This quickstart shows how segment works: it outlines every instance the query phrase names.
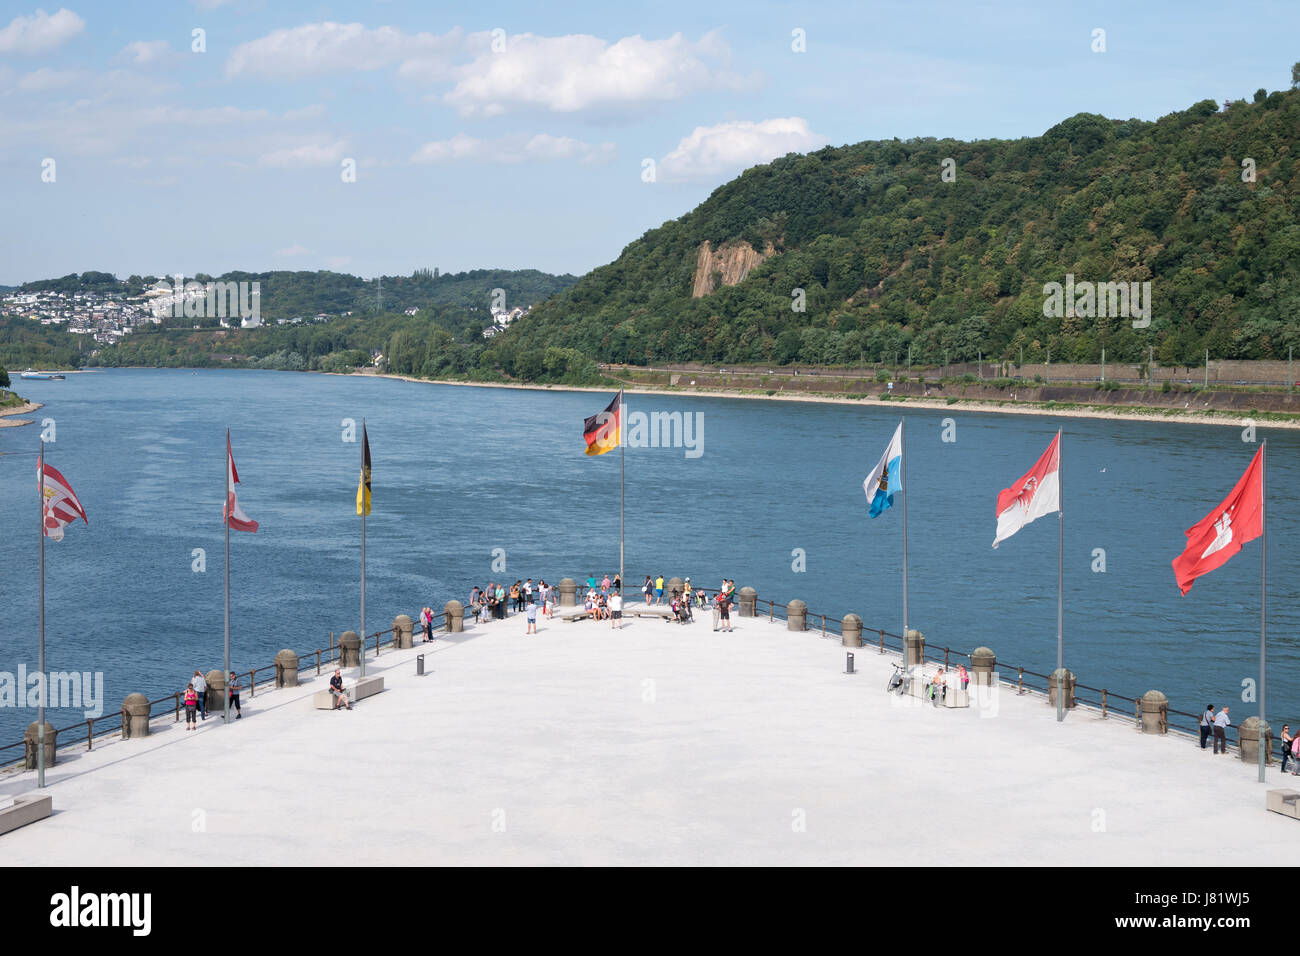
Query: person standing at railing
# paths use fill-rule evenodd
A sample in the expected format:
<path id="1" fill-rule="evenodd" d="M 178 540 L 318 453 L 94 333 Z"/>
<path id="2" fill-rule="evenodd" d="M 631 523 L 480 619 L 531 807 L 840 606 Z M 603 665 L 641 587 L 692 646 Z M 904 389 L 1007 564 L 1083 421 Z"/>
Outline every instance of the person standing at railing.
<path id="1" fill-rule="evenodd" d="M 196 669 L 193 676 L 191 683 L 198 697 L 197 704 L 199 711 L 203 720 L 206 720 L 206 684 L 203 676 L 200 671 Z"/>
<path id="2" fill-rule="evenodd" d="M 184 695 L 184 702 L 186 714 L 186 731 L 194 730 L 197 726 L 196 721 L 196 712 L 198 701 L 198 696 L 192 683 L 188 685 Z"/>
<path id="3" fill-rule="evenodd" d="M 1286 773 L 1287 765 L 1291 755 L 1291 747 L 1293 739 L 1289 731 L 1289 724 L 1284 724 L 1281 733 L 1281 772 Z"/>
<path id="4" fill-rule="evenodd" d="M 496 608 L 498 620 L 504 620 L 507 616 L 507 593 L 504 584 L 497 584 L 496 593 Z"/>
<path id="5" fill-rule="evenodd" d="M 654 586 L 653 581 L 650 575 L 647 575 L 643 587 L 644 602 L 648 606 L 650 605 Z"/>
<path id="6" fill-rule="evenodd" d="M 235 672 L 231 671 L 229 675 L 228 689 L 230 705 L 237 711 L 236 719 L 242 718 L 242 712 L 240 700 L 240 686 Z"/>
<path id="7" fill-rule="evenodd" d="M 433 613 L 431 607 L 425 606 L 422 610 L 421 615 L 422 623 L 425 636 L 425 642 L 429 643 L 433 641 L 433 628 L 432 630 Z"/>
<path id="8" fill-rule="evenodd" d="M 1213 753 L 1226 753 L 1226 730 L 1230 725 L 1229 714 L 1229 706 L 1224 706 L 1215 718 L 1213 734 L 1214 738 Z"/>
<path id="9" fill-rule="evenodd" d="M 1200 719 L 1200 749 L 1206 749 L 1207 742 L 1213 729 L 1215 717 L 1213 704 L 1208 704 Z"/>
<path id="10" fill-rule="evenodd" d="M 958 665 L 958 677 L 960 681 L 960 686 L 963 691 L 967 690 L 969 683 L 969 675 L 964 665 Z"/>

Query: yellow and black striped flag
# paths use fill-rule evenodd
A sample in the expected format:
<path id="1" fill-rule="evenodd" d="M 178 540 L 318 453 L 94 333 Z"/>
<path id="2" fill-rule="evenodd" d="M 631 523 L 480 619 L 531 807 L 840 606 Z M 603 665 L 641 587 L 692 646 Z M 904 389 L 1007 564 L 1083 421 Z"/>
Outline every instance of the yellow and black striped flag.
<path id="1" fill-rule="evenodd" d="M 361 516 L 371 514 L 371 457 L 366 428 L 363 421 L 363 437 L 362 464 L 356 499 L 357 514 Z"/>

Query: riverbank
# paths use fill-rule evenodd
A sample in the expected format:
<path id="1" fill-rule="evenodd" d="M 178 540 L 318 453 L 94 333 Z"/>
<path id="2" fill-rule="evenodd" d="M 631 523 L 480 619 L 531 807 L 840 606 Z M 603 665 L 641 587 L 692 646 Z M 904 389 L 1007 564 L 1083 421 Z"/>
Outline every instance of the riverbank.
<path id="1" fill-rule="evenodd" d="M 44 406 L 40 403 L 27 402 L 21 405 L 0 409 L 0 428 L 9 427 L 16 427 L 31 424 L 33 420 L 25 419 L 18 419 L 11 417 L 34 412 Z"/>
<path id="2" fill-rule="evenodd" d="M 1059 405 L 1039 403 L 999 401 L 912 396 L 889 399 L 867 396 L 859 398 L 820 394 L 781 392 L 771 394 L 766 390 L 682 386 L 657 388 L 633 385 L 625 387 L 626 393 L 636 395 L 687 395 L 789 402 L 901 407 L 968 412 L 1045 416 L 1056 418 L 1080 418 L 1179 423 L 1241 427 L 1249 416 L 1234 413 L 1090 405 Z M 356 376 L 393 379 L 416 383 L 529 390 L 609 393 L 611 387 L 476 382 L 455 380 L 431 380 L 387 373 L 354 372 L 321 374 L 348 374 Z M 1255 424 L 1272 428 L 1300 429 L 1300 418 L 1289 419 L 1260 417 Z"/>

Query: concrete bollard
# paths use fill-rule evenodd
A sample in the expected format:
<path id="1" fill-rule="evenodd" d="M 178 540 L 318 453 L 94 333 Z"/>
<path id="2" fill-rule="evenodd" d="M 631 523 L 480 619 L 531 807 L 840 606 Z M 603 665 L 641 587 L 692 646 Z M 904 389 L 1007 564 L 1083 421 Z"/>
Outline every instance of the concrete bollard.
<path id="1" fill-rule="evenodd" d="M 904 637 L 904 642 L 906 653 L 906 666 L 910 667 L 922 664 L 924 661 L 925 641 L 923 633 L 916 629 L 908 629 Z"/>
<path id="2" fill-rule="evenodd" d="M 996 655 L 990 648 L 982 646 L 975 649 L 971 654 L 971 669 L 974 683 L 978 686 L 992 686 L 996 667 Z"/>
<path id="3" fill-rule="evenodd" d="M 147 697 L 140 693 L 132 693 L 125 698 L 122 708 L 122 739 L 142 738 L 148 736 L 149 732 L 150 703 Z"/>
<path id="4" fill-rule="evenodd" d="M 360 667 L 361 640 L 358 634 L 352 631 L 346 631 L 339 637 L 339 648 L 340 652 L 339 667 Z"/>
<path id="5" fill-rule="evenodd" d="M 670 602 L 675 593 L 680 596 L 684 588 L 684 582 L 682 578 L 678 577 L 674 577 L 667 580 L 665 584 L 665 598 Z"/>
<path id="6" fill-rule="evenodd" d="M 1241 724 L 1238 732 L 1240 759 L 1244 762 L 1257 765 L 1259 757 L 1260 735 L 1259 731 L 1260 723 L 1258 716 L 1253 716 L 1245 719 Z M 1271 752 L 1273 737 L 1271 725 L 1266 722 L 1264 726 L 1265 763 L 1270 766 L 1273 762 Z"/>
<path id="7" fill-rule="evenodd" d="M 755 617 L 757 597 L 755 589 L 747 586 L 740 588 L 737 592 L 737 597 L 738 601 L 737 608 L 738 616 L 743 617 Z"/>
<path id="8" fill-rule="evenodd" d="M 1140 732 L 1146 734 L 1167 734 L 1167 718 L 1169 703 L 1167 696 L 1158 690 L 1149 690 L 1139 699 L 1141 720 L 1140 725 Z"/>
<path id="9" fill-rule="evenodd" d="M 295 652 L 289 649 L 283 649 L 276 654 L 274 659 L 275 669 L 275 684 L 277 688 L 298 686 L 298 677 L 299 659 Z"/>
<path id="10" fill-rule="evenodd" d="M 787 606 L 787 626 L 789 631 L 802 631 L 806 630 L 806 603 L 799 599 L 792 599 Z"/>
<path id="11" fill-rule="evenodd" d="M 25 769 L 34 770 L 38 768 L 38 722 L 31 722 L 24 734 L 25 756 Z M 57 746 L 55 728 L 46 721 L 45 726 L 44 764 L 46 768 L 54 766 Z"/>
<path id="12" fill-rule="evenodd" d="M 577 607 L 577 583 L 572 579 L 566 577 L 559 582 L 558 589 L 558 606 L 563 607 Z"/>
<path id="13" fill-rule="evenodd" d="M 447 633 L 463 632 L 464 609 L 461 602 L 453 599 L 447 602 L 444 607 L 444 628 Z"/>
<path id="14" fill-rule="evenodd" d="M 1060 668 L 1053 671 L 1048 680 L 1048 701 L 1053 707 L 1057 706 L 1057 697 L 1058 687 L 1063 690 L 1064 709 L 1071 709 L 1075 707 L 1075 691 L 1076 679 L 1074 674 L 1066 668 Z"/>
<path id="15" fill-rule="evenodd" d="M 220 670 L 215 669 L 210 671 L 205 675 L 206 691 L 206 706 L 208 715 L 221 714 L 225 706 L 225 698 L 227 683 L 227 676 Z"/>
<path id="16" fill-rule="evenodd" d="M 414 625 L 410 615 L 400 614 L 393 619 L 394 644 L 396 649 L 410 649 L 413 645 L 413 637 Z"/>
<path id="17" fill-rule="evenodd" d="M 852 612 L 844 616 L 841 627 L 842 635 L 842 646 L 849 647 L 862 647 L 862 621 L 860 617 Z"/>

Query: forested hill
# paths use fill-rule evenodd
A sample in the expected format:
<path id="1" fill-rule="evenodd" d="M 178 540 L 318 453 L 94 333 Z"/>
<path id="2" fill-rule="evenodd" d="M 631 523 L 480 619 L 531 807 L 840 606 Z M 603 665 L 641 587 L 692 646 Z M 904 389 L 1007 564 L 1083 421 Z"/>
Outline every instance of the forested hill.
<path id="1" fill-rule="evenodd" d="M 384 276 L 377 280 L 329 271 L 230 272 L 220 276 L 201 274 L 184 277 L 186 281 L 260 281 L 262 319 L 269 321 L 326 314 L 389 312 L 436 306 L 478 310 L 486 320 L 496 290 L 501 290 L 502 308 L 527 307 L 571 286 L 577 279 L 571 275 L 553 275 L 535 270 L 480 269 L 457 273 L 441 273 L 435 269 L 421 269 L 408 276 Z M 92 291 L 140 294 L 160 279 L 172 283 L 173 276 L 131 276 L 122 281 L 107 272 L 86 272 L 58 278 L 29 282 L 19 287 L 22 292 L 53 291 L 71 293 Z"/>
<path id="2" fill-rule="evenodd" d="M 488 347 L 492 362 L 508 373 L 530 378 L 545 374 L 546 348 L 573 348 L 601 361 L 638 363 L 675 360 L 834 363 L 887 360 L 911 347 L 916 362 L 974 360 L 977 355 L 1040 360 L 1049 347 L 1053 360 L 1096 361 L 1102 346 L 1117 360 L 1135 358 L 1152 345 L 1163 364 L 1197 363 L 1207 347 L 1214 358 L 1285 358 L 1289 346 L 1300 345 L 1300 91 L 1261 92 L 1223 108 L 1209 99 L 1153 122 L 1077 114 L 1032 139 L 964 142 L 931 139 L 875 141 L 786 157 L 752 169 L 717 190 L 693 212 L 650 231 L 567 291 L 545 302 Z M 1150 282 L 1153 307 L 1148 329 L 1121 317 L 1044 316 L 1045 283 L 1065 281 L 1068 273 L 1078 282 Z M 802 289 L 805 311 L 793 310 Z"/>

